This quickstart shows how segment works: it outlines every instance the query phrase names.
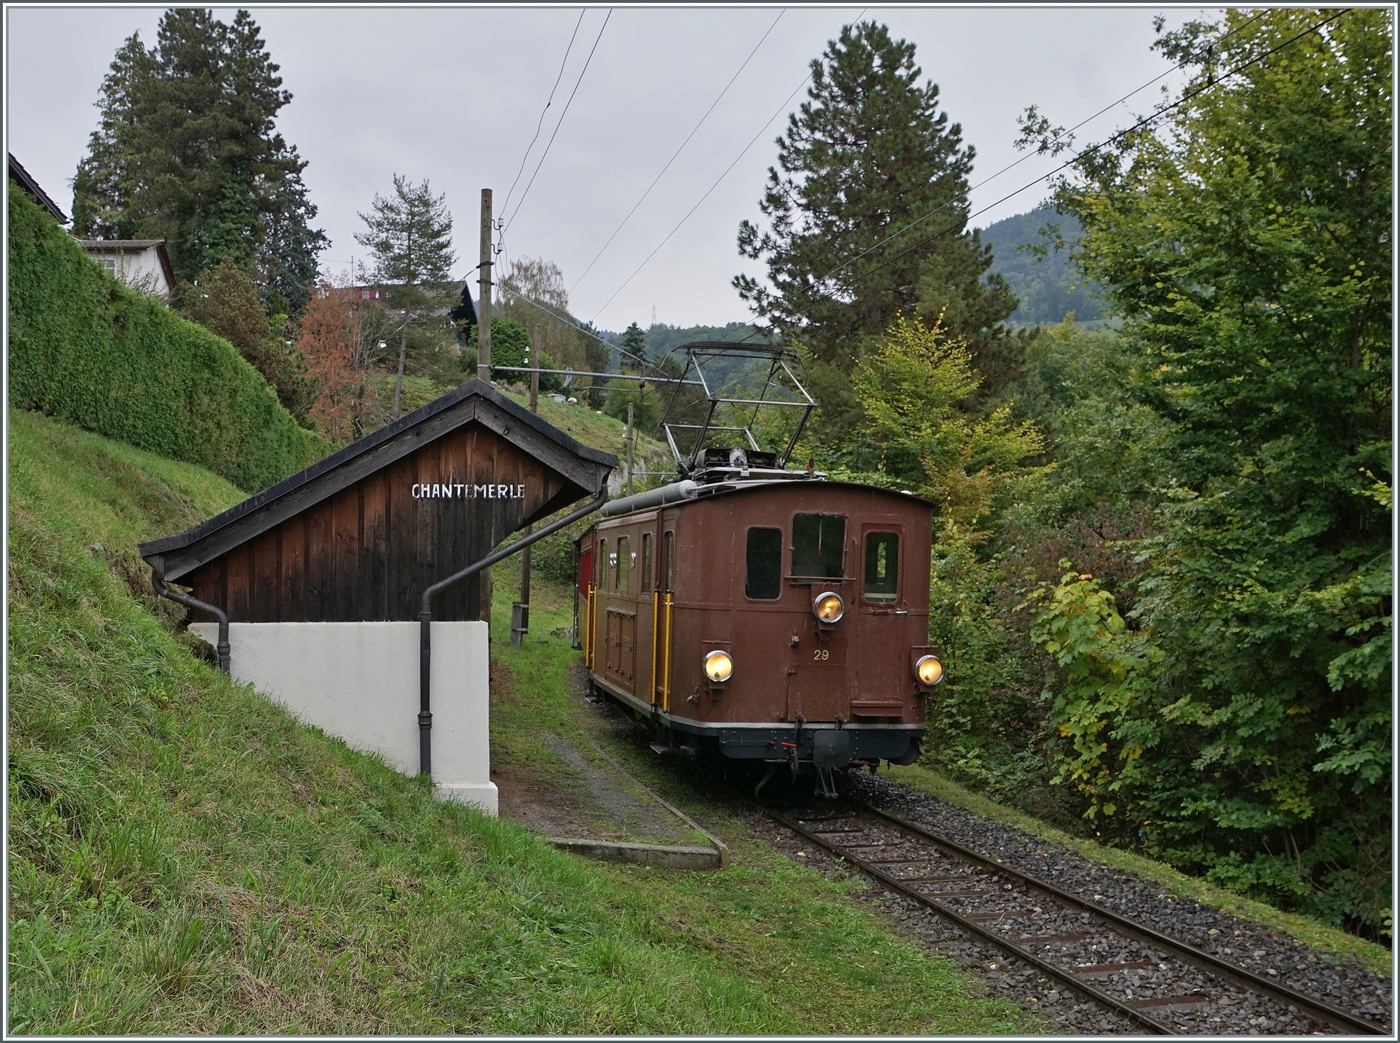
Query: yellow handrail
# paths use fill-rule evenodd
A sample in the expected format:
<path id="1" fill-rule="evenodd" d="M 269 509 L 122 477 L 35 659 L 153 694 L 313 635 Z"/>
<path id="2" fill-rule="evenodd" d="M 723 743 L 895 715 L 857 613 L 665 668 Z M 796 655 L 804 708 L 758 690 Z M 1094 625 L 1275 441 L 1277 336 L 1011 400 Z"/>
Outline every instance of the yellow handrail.
<path id="1" fill-rule="evenodd" d="M 665 602 L 666 614 L 665 652 L 663 680 L 663 693 L 662 704 L 663 712 L 669 712 L 669 695 L 670 661 L 672 630 L 672 610 L 673 596 L 668 591 Z"/>
<path id="2" fill-rule="evenodd" d="M 660 615 L 659 611 L 660 603 L 660 591 L 653 591 L 653 629 L 651 651 L 651 686 L 648 701 L 655 705 L 657 698 L 656 680 L 657 676 L 657 650 Z"/>
<path id="3" fill-rule="evenodd" d="M 591 669 L 594 665 L 594 596 L 595 586 L 590 582 L 586 587 L 585 638 L 585 663 Z"/>

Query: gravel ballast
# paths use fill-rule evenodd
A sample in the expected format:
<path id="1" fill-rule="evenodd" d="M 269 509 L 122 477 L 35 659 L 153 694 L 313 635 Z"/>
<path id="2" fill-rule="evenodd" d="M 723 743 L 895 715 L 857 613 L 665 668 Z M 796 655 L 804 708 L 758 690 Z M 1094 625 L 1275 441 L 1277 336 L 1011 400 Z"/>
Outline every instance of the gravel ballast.
<path id="1" fill-rule="evenodd" d="M 1389 1029 L 1392 1023 L 1393 981 L 1364 968 L 1354 957 L 1345 960 L 1313 950 L 1278 931 L 1188 899 L 1168 894 L 1158 885 L 1051 845 L 1048 841 L 983 817 L 918 790 L 877 775 L 851 773 L 859 795 L 874 805 L 1017 869 L 1092 900 L 1116 912 L 1201 949 Z M 1179 1026 L 1181 1031 L 1269 1034 L 1298 1032 L 1302 1026 L 1268 1018 L 1266 1007 L 1247 1002 L 1226 1019 Z M 1003 991 L 1004 971 L 989 971 L 989 983 Z M 1043 995 L 1032 1006 L 1046 1014 Z M 984 968 L 994 960 L 977 958 Z M 904 899 L 904 903 L 923 911 L 923 907 Z M 1013 973 L 1026 975 L 1028 968 Z"/>

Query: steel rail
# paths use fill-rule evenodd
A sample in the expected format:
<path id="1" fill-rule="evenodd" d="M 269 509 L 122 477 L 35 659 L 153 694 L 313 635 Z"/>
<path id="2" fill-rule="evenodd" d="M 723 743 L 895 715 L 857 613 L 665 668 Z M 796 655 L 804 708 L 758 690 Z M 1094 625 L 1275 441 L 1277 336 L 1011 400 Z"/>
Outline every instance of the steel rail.
<path id="1" fill-rule="evenodd" d="M 1389 1036 L 1388 1030 L 1339 1008 L 1228 962 L 1057 886 L 980 854 L 952 840 L 891 813 L 874 807 L 862 800 L 851 799 L 855 806 L 899 828 L 922 838 L 956 857 L 1017 880 L 1047 897 L 1099 917 L 1127 936 L 1165 951 L 1188 964 L 1249 991 L 1260 993 L 1285 1004 L 1291 1004 L 1315 1019 L 1347 1032 Z"/>
<path id="2" fill-rule="evenodd" d="M 1010 955 L 1029 964 L 1045 975 L 1156 1034 L 1174 1035 L 1175 1030 L 1080 979 L 1071 972 L 1047 961 L 1043 958 L 967 918 L 943 903 L 908 886 L 879 867 L 824 839 L 818 834 L 773 809 L 756 805 L 777 822 L 853 865 L 892 889 L 930 908 L 971 936 L 979 938 Z"/>

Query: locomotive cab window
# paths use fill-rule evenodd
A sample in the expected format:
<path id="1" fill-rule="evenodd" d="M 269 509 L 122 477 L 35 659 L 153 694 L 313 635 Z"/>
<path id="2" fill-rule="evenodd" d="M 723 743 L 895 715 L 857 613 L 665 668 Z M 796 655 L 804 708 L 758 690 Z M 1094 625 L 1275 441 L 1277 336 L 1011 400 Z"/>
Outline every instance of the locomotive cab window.
<path id="1" fill-rule="evenodd" d="M 629 587 L 629 539 L 626 535 L 618 538 L 618 550 L 616 556 L 616 566 L 614 588 L 619 591 L 626 593 Z"/>
<path id="2" fill-rule="evenodd" d="M 674 586 L 675 552 L 673 531 L 666 531 L 664 535 L 663 548 L 663 589 L 667 592 L 673 592 Z"/>
<path id="3" fill-rule="evenodd" d="M 781 567 L 782 531 L 776 528 L 750 528 L 747 533 L 746 552 L 746 577 L 745 594 L 747 598 L 769 600 L 779 598 L 781 591 Z"/>
<path id="4" fill-rule="evenodd" d="M 890 532 L 871 532 L 866 534 L 863 595 L 867 602 L 878 604 L 888 604 L 896 601 L 898 594 L 898 569 L 899 539 L 898 534 Z"/>
<path id="5" fill-rule="evenodd" d="M 840 578 L 843 574 L 842 563 L 845 517 L 840 515 L 796 514 L 793 520 L 792 575 L 799 577 Z"/>
<path id="6" fill-rule="evenodd" d="M 653 586 L 652 563 L 652 533 L 642 533 L 641 575 L 641 589 L 643 593 L 650 592 Z"/>
<path id="7" fill-rule="evenodd" d="M 596 572 L 595 585 L 598 589 L 605 589 L 609 566 L 607 539 L 599 539 L 595 567 Z"/>

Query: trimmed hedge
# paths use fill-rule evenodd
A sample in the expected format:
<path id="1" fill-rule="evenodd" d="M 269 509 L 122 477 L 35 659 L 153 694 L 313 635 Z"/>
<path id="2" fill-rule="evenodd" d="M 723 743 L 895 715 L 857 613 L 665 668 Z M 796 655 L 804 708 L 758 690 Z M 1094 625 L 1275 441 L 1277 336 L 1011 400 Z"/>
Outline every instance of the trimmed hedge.
<path id="1" fill-rule="evenodd" d="M 259 373 L 227 342 L 198 325 L 178 317 L 161 303 L 126 287 L 88 257 L 83 249 L 46 213 L 11 183 L 8 191 L 9 401 L 14 408 L 35 410 L 148 451 L 203 466 L 250 493 L 261 490 L 332 451 L 328 440 L 299 426 Z"/>

